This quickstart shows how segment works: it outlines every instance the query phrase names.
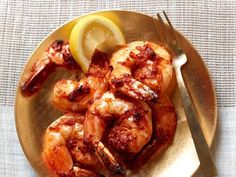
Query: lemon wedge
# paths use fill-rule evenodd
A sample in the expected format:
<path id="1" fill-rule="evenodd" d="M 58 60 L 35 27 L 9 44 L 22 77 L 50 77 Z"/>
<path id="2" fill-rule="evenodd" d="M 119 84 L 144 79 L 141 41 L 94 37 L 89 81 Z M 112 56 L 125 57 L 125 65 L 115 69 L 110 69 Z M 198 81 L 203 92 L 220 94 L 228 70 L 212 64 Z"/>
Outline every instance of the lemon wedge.
<path id="1" fill-rule="evenodd" d="M 88 69 L 91 61 L 91 58 L 96 48 L 104 52 L 108 52 L 108 53 L 113 50 L 116 46 L 123 45 L 125 44 L 125 40 L 123 35 L 121 31 L 116 24 L 115 25 L 112 21 L 105 17 L 98 15 L 92 15 L 84 17 L 83 18 L 79 20 L 73 28 L 69 38 L 71 52 L 76 61 L 81 67 L 84 72 L 87 72 Z"/>

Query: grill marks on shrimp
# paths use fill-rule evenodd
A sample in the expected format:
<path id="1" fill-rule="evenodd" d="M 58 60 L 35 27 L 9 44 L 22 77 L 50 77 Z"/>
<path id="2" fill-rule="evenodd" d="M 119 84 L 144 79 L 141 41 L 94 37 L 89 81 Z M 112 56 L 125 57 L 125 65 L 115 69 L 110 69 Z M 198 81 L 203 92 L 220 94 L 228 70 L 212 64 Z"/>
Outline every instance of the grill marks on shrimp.
<path id="1" fill-rule="evenodd" d="M 126 82 L 126 83 L 130 81 L 131 76 L 134 75 L 135 79 L 136 79 L 142 82 L 146 79 L 155 79 L 155 76 L 160 73 L 160 69 L 156 66 L 159 62 L 158 60 L 160 59 L 156 54 L 149 44 L 146 44 L 142 46 L 137 46 L 136 48 L 139 52 L 140 53 L 136 54 L 132 51 L 130 51 L 129 56 L 135 60 L 135 61 L 133 64 L 129 58 L 127 58 L 126 62 L 122 62 L 120 63 L 124 66 L 131 67 L 131 72 L 132 74 L 130 75 L 126 74 L 124 74 L 124 80 L 120 79 L 115 80 L 111 81 L 118 86 L 123 86 L 122 83 Z M 151 64 L 149 63 L 154 63 L 155 62 L 156 65 L 149 65 Z M 146 69 L 143 73 L 143 70 L 142 69 Z M 133 82 L 129 85 L 132 86 Z"/>
<path id="2" fill-rule="evenodd" d="M 132 51 L 131 50 L 129 56 L 134 59 L 135 59 L 135 65 L 138 65 L 136 66 L 142 65 L 145 61 L 150 60 L 156 60 L 158 57 L 154 51 L 151 47 L 150 44 L 145 44 L 142 46 L 137 46 L 136 48 L 139 52 L 140 53 L 136 54 Z"/>
<path id="3" fill-rule="evenodd" d="M 140 89 L 144 86 L 142 85 L 137 83 L 130 74 L 124 74 L 123 77 L 119 78 L 117 78 L 111 79 L 111 83 L 115 89 L 119 89 L 119 88 L 124 92 L 128 87 L 129 91 L 129 96 L 137 97 L 137 98 L 150 101 L 151 102 L 156 101 L 158 97 L 154 92 L 150 92 L 149 94 L 144 94 L 144 93 L 139 91 L 139 87 Z"/>
<path id="4" fill-rule="evenodd" d="M 135 78 L 143 83 L 144 83 L 150 87 L 152 89 L 158 94 L 160 94 L 161 90 L 162 87 L 160 83 L 164 82 L 163 81 L 162 69 L 159 65 L 160 61 L 164 59 L 160 59 L 153 61 L 145 61 L 142 65 L 142 67 L 138 68 L 135 70 L 133 72 Z"/>
<path id="5" fill-rule="evenodd" d="M 129 126 L 124 126 L 126 125 L 118 127 L 115 126 L 109 134 L 108 139 L 108 144 L 114 148 L 115 149 L 119 151 L 124 151 L 126 150 L 129 143 L 130 142 L 135 140 L 133 139 L 137 139 L 136 138 L 131 132 L 127 131 L 132 128 Z M 118 136 L 119 134 L 119 138 Z"/>
<path id="6" fill-rule="evenodd" d="M 59 81 L 55 84 L 53 92 L 52 99 L 53 104 L 56 108 L 65 112 L 85 112 L 88 108 L 94 101 L 102 96 L 102 94 L 108 90 L 108 78 L 110 75 L 111 70 L 109 66 L 109 59 L 108 55 L 98 50 L 96 50 L 92 57 L 91 63 L 88 72 L 78 81 L 67 80 L 63 80 Z"/>
<path id="7" fill-rule="evenodd" d="M 151 47 L 150 44 L 146 44 L 142 46 L 137 46 L 136 49 L 140 52 L 137 54 L 131 51 L 129 55 L 130 57 L 134 58 L 136 62 L 132 68 L 131 72 L 134 77 L 134 78 L 147 85 L 152 89 L 158 94 L 160 94 L 161 86 L 158 86 L 158 83 L 162 83 L 163 80 L 162 71 L 163 68 L 159 66 L 161 62 L 163 59 L 157 55 Z"/>
<path id="8" fill-rule="evenodd" d="M 88 85 L 84 84 L 85 85 L 80 85 L 78 89 L 76 89 L 70 93 L 69 92 L 68 99 L 73 102 L 74 101 L 76 101 L 79 96 L 81 96 L 86 95 L 90 93 L 90 87 Z"/>

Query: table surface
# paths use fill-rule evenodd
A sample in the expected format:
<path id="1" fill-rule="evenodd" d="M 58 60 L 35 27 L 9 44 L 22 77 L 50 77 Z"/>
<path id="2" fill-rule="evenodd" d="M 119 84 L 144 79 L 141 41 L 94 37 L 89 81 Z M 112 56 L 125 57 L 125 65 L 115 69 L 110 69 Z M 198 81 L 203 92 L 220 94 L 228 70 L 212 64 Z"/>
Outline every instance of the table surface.
<path id="1" fill-rule="evenodd" d="M 145 0 L 134 1 L 130 0 L 116 0 L 112 1 L 106 0 L 50 0 L 33 1 L 19 0 L 1 0 L 0 5 L 0 110 L 0 176 L 9 177 L 22 176 L 26 177 L 37 176 L 31 168 L 22 151 L 16 133 L 14 119 L 14 112 L 13 107 L 15 90 L 21 72 L 28 58 L 40 41 L 48 34 L 57 27 L 76 16 L 89 12 L 104 9 L 119 9 L 132 10 L 152 15 L 159 11 L 166 10 L 175 27 L 187 37 L 197 49 L 203 58 L 208 67 L 214 82 L 216 90 L 219 110 L 218 123 L 215 139 L 212 149 L 213 154 L 216 161 L 219 177 L 234 177 L 236 174 L 236 0 L 214 0 L 208 1 L 200 0 L 196 1 L 192 0 Z M 200 173 L 195 176 L 201 176 Z"/>

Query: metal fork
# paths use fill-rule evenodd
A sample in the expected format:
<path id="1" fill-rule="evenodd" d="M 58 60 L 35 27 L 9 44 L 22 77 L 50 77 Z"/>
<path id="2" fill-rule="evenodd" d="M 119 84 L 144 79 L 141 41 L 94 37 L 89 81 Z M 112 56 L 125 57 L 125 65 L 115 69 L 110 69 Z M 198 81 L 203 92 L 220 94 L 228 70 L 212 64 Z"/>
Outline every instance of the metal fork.
<path id="1" fill-rule="evenodd" d="M 157 14 L 158 22 L 153 19 L 157 32 L 158 37 L 170 48 L 174 55 L 173 62 L 173 67 L 175 71 L 178 86 L 180 93 L 181 98 L 189 127 L 196 150 L 200 163 L 200 167 L 202 172 L 205 177 L 212 177 L 217 176 L 217 172 L 216 167 L 212 158 L 210 150 L 208 145 L 206 141 L 202 130 L 197 118 L 197 114 L 188 92 L 181 73 L 181 67 L 187 62 L 187 58 L 181 46 L 177 35 L 165 11 L 163 11 L 164 16 L 168 24 L 168 26 L 165 24 L 160 14 Z"/>

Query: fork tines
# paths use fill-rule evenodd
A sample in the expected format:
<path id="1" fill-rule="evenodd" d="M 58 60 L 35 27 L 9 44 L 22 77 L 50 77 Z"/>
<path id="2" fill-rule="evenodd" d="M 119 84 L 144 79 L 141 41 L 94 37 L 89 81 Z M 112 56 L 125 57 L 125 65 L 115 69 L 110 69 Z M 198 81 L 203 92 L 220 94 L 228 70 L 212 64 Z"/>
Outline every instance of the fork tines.
<path id="1" fill-rule="evenodd" d="M 153 20 L 156 28 L 158 39 L 159 37 L 160 41 L 166 44 L 171 48 L 177 53 L 178 51 L 182 50 L 180 46 L 180 42 L 179 41 L 177 33 L 176 35 L 176 31 L 173 27 L 165 11 L 164 11 L 161 13 L 157 13 L 157 16 L 158 20 L 157 22 L 154 18 Z M 164 16 L 163 18 L 161 17 Z M 163 13 L 163 15 L 161 14 Z"/>

